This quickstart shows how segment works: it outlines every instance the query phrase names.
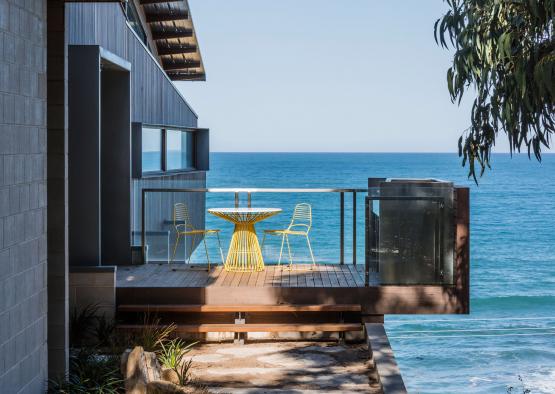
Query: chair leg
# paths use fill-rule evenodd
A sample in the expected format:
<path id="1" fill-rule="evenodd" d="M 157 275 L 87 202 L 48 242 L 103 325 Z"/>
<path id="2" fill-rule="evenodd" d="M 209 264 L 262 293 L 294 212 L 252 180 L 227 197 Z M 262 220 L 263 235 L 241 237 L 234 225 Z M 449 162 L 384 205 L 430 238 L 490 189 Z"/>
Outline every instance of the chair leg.
<path id="1" fill-rule="evenodd" d="M 285 238 L 287 243 L 289 259 L 290 263 L 290 267 L 291 269 L 292 265 L 293 260 L 292 262 L 291 250 L 289 240 L 287 235 L 286 233 Z"/>
<path id="2" fill-rule="evenodd" d="M 187 260 L 187 264 L 190 264 L 190 262 L 194 248 L 194 245 L 196 241 L 196 235 L 193 235 L 192 240 L 191 248 L 191 252 L 188 257 Z"/>
<path id="3" fill-rule="evenodd" d="M 285 239 L 285 234 L 282 235 L 282 240 L 281 244 L 280 253 L 278 261 L 278 266 L 280 266 L 282 257 L 283 250 Z"/>
<path id="4" fill-rule="evenodd" d="M 219 234 L 220 233 L 216 233 L 218 242 L 218 245 L 220 252 L 222 263 L 223 266 L 225 264 L 224 259 L 223 251 L 221 245 Z"/>
<path id="5" fill-rule="evenodd" d="M 210 271 L 210 260 L 207 246 L 206 239 L 206 235 L 203 236 L 203 241 L 205 249 L 208 265 L 208 271 Z"/>
<path id="6" fill-rule="evenodd" d="M 313 268 L 314 267 L 316 266 L 314 257 L 313 252 L 312 250 L 310 241 L 308 235 L 306 235 L 306 238 L 307 242 L 311 257 L 312 261 Z"/>
<path id="7" fill-rule="evenodd" d="M 171 260 L 171 264 L 174 261 L 177 248 L 178 245 L 180 240 L 180 234 L 178 231 L 177 236 L 176 242 L 175 244 L 172 257 Z"/>

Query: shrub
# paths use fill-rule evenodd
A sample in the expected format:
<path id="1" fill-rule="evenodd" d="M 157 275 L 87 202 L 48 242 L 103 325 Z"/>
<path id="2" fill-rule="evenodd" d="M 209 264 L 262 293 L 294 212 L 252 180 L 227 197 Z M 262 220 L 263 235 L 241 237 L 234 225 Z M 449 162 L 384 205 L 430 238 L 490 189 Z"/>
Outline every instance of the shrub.
<path id="1" fill-rule="evenodd" d="M 74 307 L 70 314 L 69 331 L 70 346 L 77 347 L 82 345 L 94 335 L 94 328 L 97 320 L 96 316 L 99 308 L 97 304 L 90 304 L 81 309 Z"/>
<path id="2" fill-rule="evenodd" d="M 81 393 L 104 394 L 114 394 L 123 392 L 123 381 L 119 369 L 119 357 L 115 355 L 101 355 L 95 354 L 89 349 L 81 349 L 70 357 L 70 370 L 69 375 L 64 378 L 49 380 L 48 393 Z"/>
<path id="3" fill-rule="evenodd" d="M 176 328 L 176 324 L 164 325 L 160 325 L 160 320 L 156 318 L 152 318 L 147 313 L 144 318 L 144 324 L 134 335 L 132 339 L 135 345 L 143 347 L 145 351 L 155 352 L 161 349 L 161 344 L 167 341 Z"/>

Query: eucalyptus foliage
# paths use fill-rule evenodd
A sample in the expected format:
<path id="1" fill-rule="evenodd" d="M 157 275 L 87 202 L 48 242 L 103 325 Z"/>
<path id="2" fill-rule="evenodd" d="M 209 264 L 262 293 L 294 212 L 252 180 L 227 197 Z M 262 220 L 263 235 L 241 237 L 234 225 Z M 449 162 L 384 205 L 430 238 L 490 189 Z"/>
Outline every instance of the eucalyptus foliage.
<path id="1" fill-rule="evenodd" d="M 444 48 L 454 48 L 455 52 L 452 65 L 447 72 L 447 84 L 452 101 L 459 103 L 466 92 L 475 96 L 471 112 L 471 125 L 459 139 L 459 154 L 463 159 L 463 166 L 469 163 L 469 176 L 476 178 L 476 162 L 480 168 L 480 176 L 490 165 L 491 152 L 500 131 L 508 136 L 511 152 L 519 152 L 523 149 L 540 160 L 543 147 L 549 148 L 551 136 L 555 131 L 555 18 L 555 0 L 445 0 L 449 7 L 446 14 L 435 23 L 434 30 L 436 42 Z"/>

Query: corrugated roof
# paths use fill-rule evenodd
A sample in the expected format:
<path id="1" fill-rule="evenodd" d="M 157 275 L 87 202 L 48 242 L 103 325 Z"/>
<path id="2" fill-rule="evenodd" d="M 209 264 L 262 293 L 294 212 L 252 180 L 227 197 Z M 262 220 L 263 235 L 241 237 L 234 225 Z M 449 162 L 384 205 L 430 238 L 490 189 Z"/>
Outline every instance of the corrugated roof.
<path id="1" fill-rule="evenodd" d="M 202 81 L 206 80 L 205 71 L 189 6 L 188 0 L 139 0 L 143 8 L 148 26 L 149 27 L 164 69 L 172 80 L 191 80 Z"/>

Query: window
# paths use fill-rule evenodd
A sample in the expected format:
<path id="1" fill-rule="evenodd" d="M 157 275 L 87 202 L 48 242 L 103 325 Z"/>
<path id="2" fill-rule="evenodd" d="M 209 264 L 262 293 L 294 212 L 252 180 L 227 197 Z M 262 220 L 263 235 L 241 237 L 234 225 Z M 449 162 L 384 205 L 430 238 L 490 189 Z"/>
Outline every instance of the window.
<path id="1" fill-rule="evenodd" d="M 141 177 L 142 174 L 157 175 L 162 175 L 166 173 L 184 172 L 199 169 L 205 169 L 204 160 L 197 163 L 196 144 L 199 142 L 197 134 L 201 135 L 201 142 L 204 135 L 203 131 L 199 129 L 184 128 L 182 129 L 175 128 L 167 129 L 162 126 L 134 123 L 133 130 L 133 141 L 138 141 L 133 143 L 133 162 L 132 171 L 135 177 Z M 197 164 L 200 164 L 200 168 L 197 168 Z"/>
<path id="2" fill-rule="evenodd" d="M 135 32 L 143 43 L 148 46 L 148 42 L 146 33 L 143 27 L 137 10 L 133 1 L 129 1 L 125 3 L 125 14 L 130 26 Z"/>
<path id="3" fill-rule="evenodd" d="M 142 172 L 149 172 L 162 171 L 162 140 L 163 134 L 162 129 L 148 128 L 142 128 Z"/>
<path id="4" fill-rule="evenodd" d="M 193 140 L 193 134 L 190 132 L 178 130 L 174 130 L 166 129 L 166 170 L 190 169 L 193 168 Z"/>

